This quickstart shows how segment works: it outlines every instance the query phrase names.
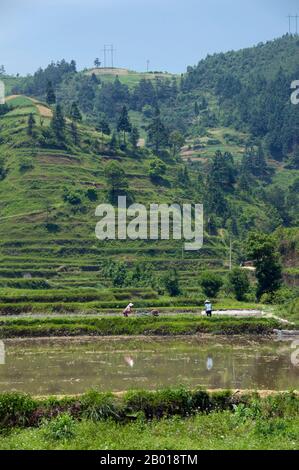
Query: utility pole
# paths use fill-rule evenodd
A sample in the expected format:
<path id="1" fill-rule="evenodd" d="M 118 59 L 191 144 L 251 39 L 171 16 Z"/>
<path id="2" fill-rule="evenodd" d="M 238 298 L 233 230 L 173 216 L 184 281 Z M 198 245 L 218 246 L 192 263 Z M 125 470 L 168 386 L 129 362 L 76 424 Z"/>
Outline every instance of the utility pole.
<path id="1" fill-rule="evenodd" d="M 149 71 L 149 66 L 150 62 L 151 61 L 147 60 L 147 74 Z"/>
<path id="2" fill-rule="evenodd" d="M 232 240 L 230 236 L 229 254 L 229 269 L 231 272 L 232 268 Z"/>

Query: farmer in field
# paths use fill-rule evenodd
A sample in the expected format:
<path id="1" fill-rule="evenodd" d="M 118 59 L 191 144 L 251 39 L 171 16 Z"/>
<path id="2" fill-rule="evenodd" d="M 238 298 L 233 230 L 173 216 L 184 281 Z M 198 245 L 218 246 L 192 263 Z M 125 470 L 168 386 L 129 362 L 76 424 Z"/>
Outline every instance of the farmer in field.
<path id="1" fill-rule="evenodd" d="M 212 303 L 208 300 L 206 300 L 205 303 L 205 311 L 208 317 L 211 317 L 212 315 Z"/>
<path id="2" fill-rule="evenodd" d="M 124 308 L 123 313 L 124 317 L 128 317 L 130 313 L 131 314 L 132 312 L 132 307 L 134 306 L 133 303 L 129 303 L 125 309 Z"/>

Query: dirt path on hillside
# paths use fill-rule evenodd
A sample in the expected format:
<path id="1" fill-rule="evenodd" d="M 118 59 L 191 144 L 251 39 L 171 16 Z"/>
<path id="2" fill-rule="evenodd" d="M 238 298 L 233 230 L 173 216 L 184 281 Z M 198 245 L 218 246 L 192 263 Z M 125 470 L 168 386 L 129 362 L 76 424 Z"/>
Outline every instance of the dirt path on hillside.
<path id="1" fill-rule="evenodd" d="M 6 101 L 10 101 L 11 100 L 19 97 L 23 95 L 11 95 L 6 97 L 5 98 Z"/>
<path id="2" fill-rule="evenodd" d="M 41 117 L 50 118 L 52 118 L 53 114 L 52 110 L 44 105 L 40 104 L 41 103 L 37 100 L 29 97 L 30 100 L 34 103 L 38 110 Z"/>
<path id="3" fill-rule="evenodd" d="M 42 104 L 36 99 L 23 95 L 11 95 L 7 97 L 6 96 L 6 101 L 10 101 L 13 99 L 20 97 L 28 98 L 36 107 L 39 113 L 40 117 L 47 118 L 52 118 L 53 114 L 52 110 L 46 106 Z"/>

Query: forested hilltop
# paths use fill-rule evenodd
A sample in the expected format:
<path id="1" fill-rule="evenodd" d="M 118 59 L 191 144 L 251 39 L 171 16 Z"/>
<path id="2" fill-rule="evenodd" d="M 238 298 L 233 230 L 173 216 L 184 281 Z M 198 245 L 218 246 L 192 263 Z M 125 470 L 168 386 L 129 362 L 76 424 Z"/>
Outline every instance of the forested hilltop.
<path id="1" fill-rule="evenodd" d="M 70 111 L 72 101 L 76 101 L 88 120 L 96 124 L 105 118 L 112 124 L 116 122 L 121 109 L 124 105 L 132 112 L 141 113 L 141 117 L 145 122 L 153 115 L 155 108 L 159 107 L 170 131 L 178 129 L 187 136 L 202 134 L 211 127 L 230 126 L 251 134 L 253 138 L 262 139 L 269 154 L 278 159 L 286 158 L 297 144 L 295 128 L 299 116 L 294 107 L 289 106 L 290 83 L 298 78 L 299 72 L 298 56 L 299 46 L 298 36 L 287 35 L 281 38 L 246 49 L 211 55 L 200 61 L 197 66 L 187 68 L 187 73 L 180 76 L 159 73 L 122 75 L 122 68 L 118 73 L 105 75 L 95 68 L 90 71 L 76 72 L 76 61 L 52 63 L 44 70 L 40 69 L 32 76 L 22 80 L 13 87 L 12 92 L 27 94 L 44 99 L 50 83 L 54 87 L 59 101 Z"/>
<path id="2" fill-rule="evenodd" d="M 209 297 L 232 293 L 225 280 L 229 262 L 229 248 L 231 243 L 233 265 L 239 265 L 249 260 L 256 264 L 262 248 L 267 255 L 267 271 L 263 270 L 256 286 L 252 281 L 240 298 L 254 302 L 256 297 L 275 302 L 296 297 L 298 278 L 299 174 L 299 107 L 291 103 L 291 81 L 299 79 L 298 36 L 286 36 L 251 48 L 209 56 L 180 76 L 161 72 L 137 73 L 122 69 L 102 69 L 96 66 L 90 70 L 78 71 L 75 62 L 58 61 L 28 77 L 0 76 L 6 85 L 7 101 L 0 108 L 0 185 L 1 251 L 0 286 L 4 289 L 0 311 L 32 310 L 34 302 L 37 310 L 94 310 L 116 306 L 129 292 L 116 289 L 138 288 L 144 305 L 197 305 L 207 294 L 203 287 L 202 298 L 198 299 L 198 286 L 204 284 L 204 275 L 215 276 L 218 287 Z M 94 236 L 96 204 L 109 200 L 114 204 L 119 194 L 128 196 L 128 200 L 148 205 L 153 202 L 178 203 L 203 203 L 205 214 L 205 244 L 198 254 L 182 253 L 182 243 L 175 240 L 152 242 L 97 242 Z M 57 289 L 50 294 L 21 292 L 27 289 Z M 282 277 L 289 286 L 281 290 Z M 73 295 L 72 287 L 81 288 Z M 31 278 L 22 278 L 28 271 Z M 101 293 L 92 289 L 103 288 Z M 274 300 L 273 291 L 279 292 Z"/>

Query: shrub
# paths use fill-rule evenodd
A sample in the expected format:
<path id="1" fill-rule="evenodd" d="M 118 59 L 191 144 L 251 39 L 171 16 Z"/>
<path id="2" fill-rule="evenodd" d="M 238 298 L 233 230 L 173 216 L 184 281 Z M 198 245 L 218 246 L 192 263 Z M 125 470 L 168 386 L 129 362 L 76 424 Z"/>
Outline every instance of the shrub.
<path id="1" fill-rule="evenodd" d="M 108 188 L 108 194 L 109 200 L 112 204 L 116 204 L 119 196 L 124 195 L 122 196 L 127 196 L 128 200 L 132 201 L 132 195 L 129 190 L 128 181 L 125 172 L 120 164 L 117 162 L 112 161 L 107 164 L 104 169 L 104 173 L 106 180 Z"/>
<path id="2" fill-rule="evenodd" d="M 22 173 L 26 173 L 24 172 L 30 171 L 34 169 L 34 166 L 32 162 L 28 159 L 24 159 L 20 162 L 19 167 L 19 171 Z"/>
<path id="3" fill-rule="evenodd" d="M 254 430 L 255 434 L 260 435 L 264 437 L 275 435 L 287 434 L 287 424 L 284 419 L 276 419 L 266 420 L 262 418 L 263 419 L 258 419 L 255 425 L 255 429 Z"/>
<path id="4" fill-rule="evenodd" d="M 280 289 L 274 292 L 264 293 L 261 297 L 261 302 L 267 304 L 283 304 L 295 299 L 296 297 L 296 291 L 286 287 L 281 287 Z"/>
<path id="5" fill-rule="evenodd" d="M 248 276 L 245 270 L 243 269 L 238 268 L 234 268 L 229 274 L 228 276 L 229 286 L 232 290 L 237 300 L 242 301 L 240 300 L 244 300 L 245 294 L 248 293 L 250 286 Z"/>
<path id="6" fill-rule="evenodd" d="M 80 205 L 82 201 L 81 197 L 81 193 L 77 190 L 73 190 L 66 188 L 64 190 L 63 199 L 66 203 L 67 202 L 72 205 Z"/>
<path id="7" fill-rule="evenodd" d="M 2 104 L 0 106 L 0 116 L 2 116 L 8 113 L 11 109 L 6 103 Z"/>
<path id="8" fill-rule="evenodd" d="M 6 175 L 7 175 L 7 171 L 4 158 L 2 157 L 0 157 L 0 181 L 5 179 Z"/>
<path id="9" fill-rule="evenodd" d="M 0 428 L 3 428 L 15 426 L 25 426 L 29 421 L 31 415 L 37 406 L 34 400 L 29 396 L 25 394 L 15 393 L 5 393 L 0 395 Z"/>
<path id="10" fill-rule="evenodd" d="M 119 417 L 119 411 L 117 408 L 113 395 L 110 393 L 100 393 L 92 389 L 91 391 L 83 395 L 81 399 L 82 411 L 82 417 L 96 421 L 106 419 L 110 417 Z"/>
<path id="11" fill-rule="evenodd" d="M 149 169 L 149 174 L 148 172 L 150 179 L 154 182 L 159 182 L 161 179 L 163 175 L 165 175 L 167 167 L 165 163 L 160 159 L 156 158 L 150 162 Z"/>
<path id="12" fill-rule="evenodd" d="M 128 392 L 125 397 L 125 401 L 127 406 L 127 412 L 132 413 L 143 412 L 146 418 L 149 419 L 167 417 L 177 415 L 185 416 L 191 413 L 193 409 L 193 402 L 192 393 L 182 388 L 170 389 L 159 390 L 155 392 L 148 391 Z"/>
<path id="13" fill-rule="evenodd" d="M 238 404 L 233 404 L 234 414 L 235 420 L 237 424 L 244 424 L 247 419 L 255 419 L 261 416 L 261 412 L 260 403 L 258 400 L 254 400 L 250 405 L 242 403 Z"/>
<path id="14" fill-rule="evenodd" d="M 86 195 L 89 200 L 93 202 L 96 201 L 97 201 L 98 197 L 97 192 L 94 188 L 90 188 L 86 191 Z"/>
<path id="15" fill-rule="evenodd" d="M 209 410 L 211 406 L 209 394 L 206 391 L 202 390 L 196 390 L 193 395 L 193 407 L 197 410 L 202 412 L 205 411 Z"/>
<path id="16" fill-rule="evenodd" d="M 180 291 L 179 280 L 177 272 L 174 268 L 173 270 L 167 272 L 162 279 L 162 281 L 166 289 L 170 296 L 175 297 L 173 296 L 177 296 L 181 293 Z"/>
<path id="17" fill-rule="evenodd" d="M 198 412 L 206 413 L 226 410 L 233 411 L 232 423 L 237 426 L 251 420 L 260 421 L 256 432 L 263 434 L 275 432 L 271 427 L 263 426 L 262 422 L 273 421 L 299 415 L 299 400 L 297 395 L 293 393 L 279 394 L 262 399 L 257 394 L 237 395 L 229 391 L 214 392 L 210 394 L 202 390 L 191 391 L 181 387 L 151 391 L 144 390 L 127 392 L 124 396 L 117 396 L 107 393 L 100 393 L 94 390 L 85 394 L 79 398 L 66 397 L 62 399 L 51 397 L 45 400 L 34 400 L 26 395 L 17 393 L 4 394 L 0 395 L 0 415 L 2 431 L 15 426 L 41 426 L 46 437 L 52 440 L 69 439 L 75 435 L 75 420 L 86 419 L 96 421 L 110 419 L 117 421 L 126 421 L 142 417 L 149 419 L 176 416 L 186 416 Z"/>
<path id="18" fill-rule="evenodd" d="M 46 224 L 45 222 L 45 227 L 48 232 L 51 233 L 58 233 L 60 231 L 60 227 L 59 224 L 51 222 L 47 222 Z"/>
<path id="19" fill-rule="evenodd" d="M 207 273 L 202 274 L 201 278 L 200 279 L 200 284 L 206 296 L 211 297 L 217 297 L 217 295 L 219 291 L 223 284 L 223 280 L 222 279 L 219 275 L 212 273 L 207 272 Z"/>
<path id="20" fill-rule="evenodd" d="M 44 421 L 44 427 L 43 431 L 46 438 L 50 440 L 67 440 L 73 438 L 75 434 L 75 422 L 73 418 L 68 413 L 64 413 L 59 415 L 55 418 L 50 421 Z"/>
<path id="21" fill-rule="evenodd" d="M 291 416 L 299 414 L 299 402 L 298 398 L 295 393 L 289 392 L 290 393 L 285 393 L 267 397 L 266 399 L 261 402 L 261 406 L 262 414 L 266 419 L 271 418 L 282 417 L 285 415 Z"/>
<path id="22" fill-rule="evenodd" d="M 228 390 L 221 390 L 223 391 L 216 392 L 211 395 L 210 401 L 212 410 L 213 409 L 220 410 L 231 409 L 232 407 L 232 392 Z"/>

